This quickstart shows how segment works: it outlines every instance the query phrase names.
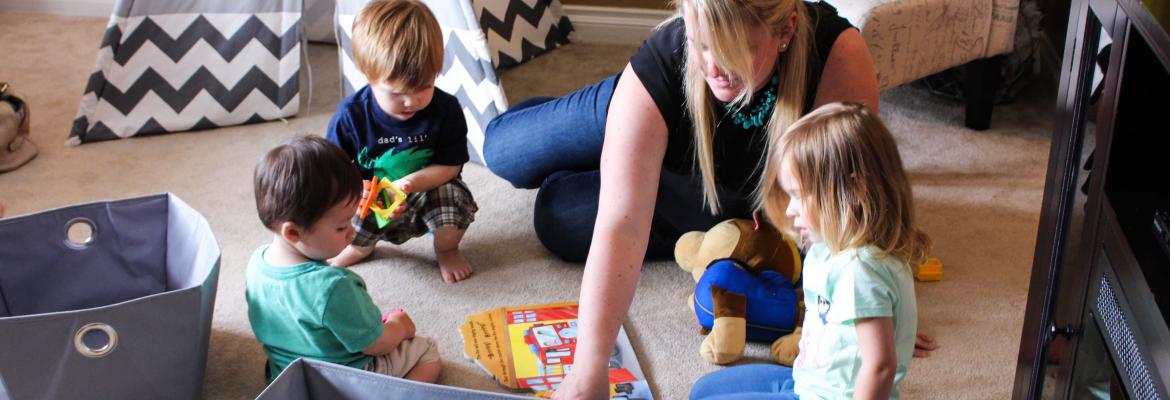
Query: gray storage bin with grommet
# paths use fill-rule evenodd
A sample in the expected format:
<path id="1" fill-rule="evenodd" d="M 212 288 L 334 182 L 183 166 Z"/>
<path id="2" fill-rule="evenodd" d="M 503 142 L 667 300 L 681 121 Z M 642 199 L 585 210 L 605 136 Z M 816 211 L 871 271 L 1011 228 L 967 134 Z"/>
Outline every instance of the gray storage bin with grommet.
<path id="1" fill-rule="evenodd" d="M 200 399 L 218 277 L 220 251 L 206 218 L 171 193 L 73 206 L 0 220 L 0 399 Z"/>
<path id="2" fill-rule="evenodd" d="M 469 400 L 531 399 L 531 397 L 481 391 L 464 388 L 432 384 L 402 379 L 326 362 L 302 358 L 292 362 L 255 400 L 405 400 L 424 399 Z"/>

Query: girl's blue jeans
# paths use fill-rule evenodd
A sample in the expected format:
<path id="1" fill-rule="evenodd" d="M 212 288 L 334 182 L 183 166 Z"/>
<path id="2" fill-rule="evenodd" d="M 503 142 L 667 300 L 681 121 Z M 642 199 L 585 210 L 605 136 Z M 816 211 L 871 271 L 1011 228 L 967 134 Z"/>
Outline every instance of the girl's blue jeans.
<path id="1" fill-rule="evenodd" d="M 539 97 L 521 101 L 491 121 L 485 131 L 484 156 L 489 169 L 518 188 L 539 188 L 534 211 L 534 226 L 537 236 L 544 246 L 564 260 L 576 262 L 584 261 L 588 253 L 598 209 L 600 182 L 600 159 L 609 104 L 620 73 L 559 98 Z M 662 169 L 646 258 L 657 259 L 672 257 L 675 242 L 685 232 L 708 229 L 717 223 L 729 218 L 750 216 L 753 206 L 748 199 L 721 199 L 723 213 L 713 216 L 703 205 L 701 178 L 696 174 L 677 174 Z"/>

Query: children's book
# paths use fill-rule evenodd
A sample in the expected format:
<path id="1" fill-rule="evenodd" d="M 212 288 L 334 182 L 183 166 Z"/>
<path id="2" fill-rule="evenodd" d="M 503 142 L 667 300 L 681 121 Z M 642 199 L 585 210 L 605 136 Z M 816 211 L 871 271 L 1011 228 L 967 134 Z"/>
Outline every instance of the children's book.
<path id="1" fill-rule="evenodd" d="M 498 308 L 470 316 L 459 328 L 464 342 L 464 355 L 476 363 L 502 385 L 515 390 L 531 390 L 539 397 L 548 397 L 572 369 L 577 338 L 577 304 L 572 302 L 551 304 Z M 611 397 L 615 399 L 652 400 L 652 396 L 628 337 L 623 328 L 619 332 L 615 348 L 609 363 L 609 380 Z"/>

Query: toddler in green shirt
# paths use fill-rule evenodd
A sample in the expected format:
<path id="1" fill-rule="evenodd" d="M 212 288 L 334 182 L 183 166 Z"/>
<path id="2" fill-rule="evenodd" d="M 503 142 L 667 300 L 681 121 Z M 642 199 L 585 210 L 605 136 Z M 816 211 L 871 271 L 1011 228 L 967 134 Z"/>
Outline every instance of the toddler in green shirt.
<path id="1" fill-rule="evenodd" d="M 392 376 L 432 383 L 437 382 L 442 364 L 435 344 L 430 338 L 415 336 L 415 324 L 405 312 L 397 310 L 383 317 L 368 293 L 363 279 L 350 270 L 330 266 L 323 261 L 339 254 L 356 235 L 351 222 L 362 195 L 362 179 L 346 154 L 338 147 L 320 137 L 305 136 L 296 138 L 269 151 L 257 165 L 254 174 L 255 200 L 260 219 L 273 234 L 273 240 L 255 251 L 246 270 L 246 297 L 250 324 L 268 357 L 267 372 L 269 382 L 294 360 L 302 357 L 335 363 Z"/>

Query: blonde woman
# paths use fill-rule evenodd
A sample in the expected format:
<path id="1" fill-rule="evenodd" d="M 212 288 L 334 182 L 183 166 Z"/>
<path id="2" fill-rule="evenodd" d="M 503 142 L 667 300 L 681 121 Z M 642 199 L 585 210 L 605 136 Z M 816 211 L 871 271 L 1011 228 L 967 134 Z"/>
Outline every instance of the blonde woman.
<path id="1" fill-rule="evenodd" d="M 769 143 L 802 115 L 821 104 L 837 101 L 857 101 L 878 109 L 876 73 L 861 34 L 827 4 L 787 0 L 675 0 L 678 18 L 667 21 L 643 44 L 620 74 L 557 99 L 543 98 L 524 100 L 488 124 L 483 152 L 491 171 L 520 188 L 540 188 L 534 212 L 535 232 L 546 247 L 565 260 L 585 262 L 580 301 L 581 333 L 574 368 L 556 395 L 560 398 L 605 398 L 606 365 L 619 327 L 629 310 L 643 258 L 670 258 L 675 241 L 684 231 L 705 230 L 726 218 L 750 216 L 757 207 L 754 199 Z"/>
<path id="2" fill-rule="evenodd" d="M 805 259 L 802 282 L 807 307 L 800 342 L 800 353 L 792 368 L 771 364 L 744 365 L 717 371 L 701 379 L 692 389 L 691 399 L 716 399 L 753 398 L 786 399 L 802 398 L 899 399 L 898 385 L 904 377 L 914 352 L 917 314 L 913 275 L 910 266 L 922 261 L 930 248 L 930 239 L 916 227 L 911 190 L 893 137 L 875 113 L 856 103 L 832 103 L 823 106 L 795 122 L 775 146 L 775 155 L 768 160 L 761 195 L 763 205 L 772 223 L 811 244 Z"/>

